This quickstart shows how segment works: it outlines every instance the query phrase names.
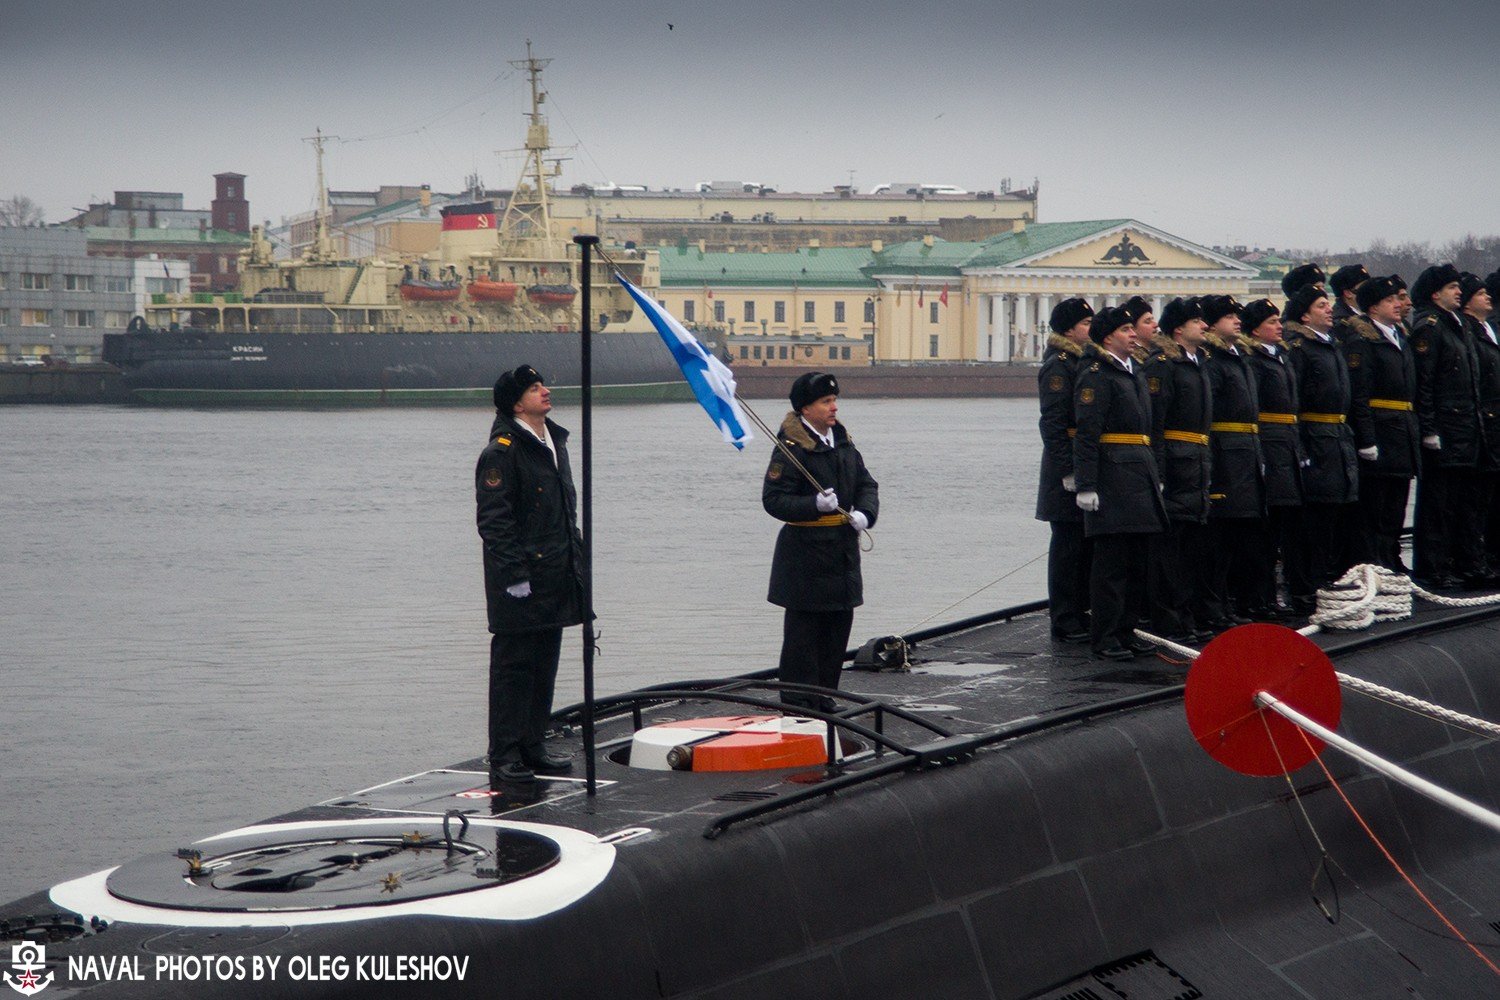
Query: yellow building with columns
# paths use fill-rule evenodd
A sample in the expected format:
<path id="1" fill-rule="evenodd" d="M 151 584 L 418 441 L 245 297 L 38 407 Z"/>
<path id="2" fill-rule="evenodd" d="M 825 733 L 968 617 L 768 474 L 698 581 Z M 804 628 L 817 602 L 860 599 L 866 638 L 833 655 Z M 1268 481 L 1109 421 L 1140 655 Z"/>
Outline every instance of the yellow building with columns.
<path id="1" fill-rule="evenodd" d="M 1134 220 L 1114 219 L 1057 223 L 1036 223 L 977 242 L 949 242 L 930 236 L 888 247 L 878 242 L 862 248 L 806 247 L 790 253 L 713 253 L 682 245 L 661 250 L 662 281 L 659 297 L 673 313 L 736 362 L 772 364 L 1030 362 L 1040 359 L 1053 306 L 1064 298 L 1081 294 L 1099 309 L 1141 294 L 1159 311 L 1174 297 L 1226 293 L 1248 302 L 1259 269 Z"/>

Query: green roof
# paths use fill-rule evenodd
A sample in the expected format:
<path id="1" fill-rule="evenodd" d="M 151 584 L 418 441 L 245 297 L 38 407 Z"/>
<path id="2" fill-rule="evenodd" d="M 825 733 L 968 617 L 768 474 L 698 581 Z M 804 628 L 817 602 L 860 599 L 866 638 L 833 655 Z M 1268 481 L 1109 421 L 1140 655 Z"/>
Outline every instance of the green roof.
<path id="1" fill-rule="evenodd" d="M 1131 219 L 1111 219 L 1087 221 L 1031 224 L 1021 231 L 1004 233 L 985 241 L 984 249 L 967 261 L 965 267 L 995 267 L 1004 266 L 1090 237 L 1129 223 Z"/>
<path id="2" fill-rule="evenodd" d="M 750 252 L 701 252 L 694 247 L 660 248 L 661 282 L 662 287 L 692 287 L 711 285 L 784 287 L 790 285 L 810 287 L 871 287 L 876 283 L 861 270 L 873 258 L 867 247 L 800 248 L 793 252 L 766 253 Z"/>
<path id="3" fill-rule="evenodd" d="M 202 230 L 191 228 L 178 228 L 120 227 L 87 226 L 83 228 L 88 241 L 112 242 L 248 245 L 250 237 L 246 234 L 214 229 Z"/>
<path id="4" fill-rule="evenodd" d="M 869 274 L 895 272 L 925 275 L 958 275 L 961 267 L 983 247 L 982 243 L 950 242 L 934 238 L 931 247 L 923 240 L 915 240 L 894 245 L 877 254 L 865 269 Z"/>

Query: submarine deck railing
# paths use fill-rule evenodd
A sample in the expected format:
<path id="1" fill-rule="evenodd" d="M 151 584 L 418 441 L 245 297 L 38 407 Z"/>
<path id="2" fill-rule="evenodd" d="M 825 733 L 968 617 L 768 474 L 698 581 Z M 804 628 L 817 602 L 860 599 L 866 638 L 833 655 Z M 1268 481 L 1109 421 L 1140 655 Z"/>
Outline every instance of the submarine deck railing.
<path id="1" fill-rule="evenodd" d="M 786 707 L 777 701 L 734 693 L 752 687 L 807 692 L 856 700 L 856 707 L 832 714 L 798 706 L 797 713 L 829 724 L 829 775 L 822 781 L 763 802 L 754 803 L 716 817 L 702 830 L 705 838 L 714 839 L 735 825 L 900 772 L 961 763 L 988 746 L 1113 713 L 1180 699 L 1186 686 L 1179 684 L 1006 723 L 980 733 L 957 735 L 879 699 L 854 699 L 835 690 L 764 680 L 776 671 L 766 670 L 727 679 L 671 682 L 596 701 L 608 717 L 630 711 L 635 729 L 642 727 L 641 705 L 659 701 L 704 700 L 729 702 L 780 711 Z M 1331 656 L 1342 655 L 1500 615 L 1500 605 L 1473 607 L 1435 618 L 1386 625 L 1381 632 L 1330 643 L 1324 650 Z M 1037 601 L 972 617 L 903 636 L 911 644 L 1011 619 L 1047 608 L 1047 601 Z M 876 748 L 877 764 L 843 773 L 834 762 L 833 741 L 836 728 L 871 740 Z M 910 746 L 884 736 L 883 717 L 889 713 L 938 735 L 939 739 Z M 553 722 L 567 725 L 570 716 L 581 714 L 581 704 L 554 713 Z M 868 712 L 876 716 L 874 731 L 850 718 Z M 896 752 L 892 760 L 880 760 L 882 749 Z"/>

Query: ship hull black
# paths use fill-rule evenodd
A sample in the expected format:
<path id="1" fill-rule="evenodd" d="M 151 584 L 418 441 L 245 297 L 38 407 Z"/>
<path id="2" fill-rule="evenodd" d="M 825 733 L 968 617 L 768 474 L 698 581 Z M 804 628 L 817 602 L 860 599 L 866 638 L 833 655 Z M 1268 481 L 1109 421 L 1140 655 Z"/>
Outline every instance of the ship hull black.
<path id="1" fill-rule="evenodd" d="M 123 370 L 126 387 L 141 402 L 204 405 L 371 405 L 413 403 L 480 403 L 488 400 L 497 374 L 522 363 L 534 365 L 555 387 L 577 387 L 581 381 L 579 335 L 570 331 L 341 333 L 322 329 L 293 333 L 229 334 L 184 330 L 147 330 L 105 336 L 103 359 Z M 592 380 L 603 398 L 645 400 L 686 398 L 691 393 L 656 332 L 596 334 L 592 347 Z"/>
<path id="2" fill-rule="evenodd" d="M 849 675 L 844 686 L 962 724 L 963 732 L 1001 723 L 993 743 L 933 745 L 920 764 L 824 795 L 783 775 L 646 773 L 603 755 L 597 802 L 574 791 L 530 805 L 485 810 L 463 837 L 484 846 L 495 836 L 481 822 L 533 822 L 615 843 L 605 871 L 550 911 L 520 918 L 498 897 L 470 914 L 390 915 L 316 926 L 299 913 L 253 914 L 260 926 L 184 926 L 181 912 L 135 922 L 100 888 L 94 898 L 115 923 L 102 933 L 56 937 L 48 953 L 65 987 L 68 958 L 140 956 L 146 980 L 91 983 L 91 997 L 265 996 L 268 984 L 250 979 L 170 981 L 153 972 L 159 956 L 276 957 L 280 971 L 271 993 L 303 996 L 492 997 L 898 998 L 1260 998 L 1270 1000 L 1493 995 L 1494 974 L 1402 886 L 1320 770 L 1309 766 L 1287 780 L 1242 778 L 1208 759 L 1183 722 L 1179 670 L 1094 664 L 1046 642 L 1047 615 L 1032 613 L 955 642 L 963 670 L 925 675 Z M 1444 911 L 1490 955 L 1500 914 L 1500 847 L 1494 835 L 1330 753 L 1329 767 L 1343 791 Z M 1340 669 L 1491 718 L 1500 713 L 1494 621 L 1471 616 L 1339 655 Z M 1500 789 L 1500 751 L 1494 742 L 1364 699 L 1347 701 L 1341 730 L 1489 807 Z M 484 780 L 462 767 L 396 781 L 281 818 L 287 822 L 434 824 L 456 789 Z M 183 862 L 163 852 L 109 876 L 117 892 L 183 892 Z M 0 918 L 64 909 L 86 920 L 97 912 L 75 887 L 0 908 Z M 356 978 L 387 960 L 427 959 L 428 979 L 398 981 Z M 747 801 L 807 792 L 815 796 L 763 817 L 721 824 Z M 686 701 L 671 713 L 723 714 L 732 709 Z M 630 731 L 618 718 L 600 731 L 607 741 Z M 467 957 L 464 981 L 436 976 Z M 287 988 L 291 967 L 305 975 Z"/>

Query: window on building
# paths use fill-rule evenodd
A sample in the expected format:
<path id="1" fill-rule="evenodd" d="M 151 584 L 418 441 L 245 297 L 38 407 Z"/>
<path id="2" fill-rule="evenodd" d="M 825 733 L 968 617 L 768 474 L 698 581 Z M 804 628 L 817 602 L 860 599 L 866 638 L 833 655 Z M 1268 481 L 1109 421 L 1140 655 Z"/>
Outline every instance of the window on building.
<path id="1" fill-rule="evenodd" d="M 807 323 L 816 323 L 818 320 L 818 304 L 815 302 L 804 302 L 802 305 L 802 322 Z"/>
<path id="2" fill-rule="evenodd" d="M 867 299 L 864 304 L 863 322 L 873 324 L 875 320 L 875 304 L 873 299 Z"/>
<path id="3" fill-rule="evenodd" d="M 695 302 L 691 300 L 687 300 L 683 302 L 682 313 L 683 322 L 691 323 L 695 321 Z"/>
<path id="4" fill-rule="evenodd" d="M 21 288 L 27 290 L 47 290 L 51 288 L 50 274 L 30 272 L 22 272 L 21 277 Z"/>
<path id="5" fill-rule="evenodd" d="M 842 300 L 835 300 L 833 308 L 833 322 L 836 324 L 842 324 L 846 322 L 845 307 L 845 302 Z"/>
<path id="6" fill-rule="evenodd" d="M 848 361 L 851 357 L 851 347 L 845 346 L 840 348 L 841 354 L 841 358 Z"/>
<path id="7" fill-rule="evenodd" d="M 8 276 L 6 272 L 0 272 L 0 291 L 7 289 L 7 280 Z"/>
<path id="8" fill-rule="evenodd" d="M 761 359 L 761 347 L 757 345 L 753 347 L 753 358 L 757 359 Z"/>
<path id="9" fill-rule="evenodd" d="M 786 304 L 784 300 L 776 300 L 773 304 L 773 321 L 779 324 L 786 323 Z"/>
<path id="10" fill-rule="evenodd" d="M 104 292 L 125 293 L 134 292 L 133 279 L 127 276 L 104 276 L 103 281 L 103 288 Z"/>
<path id="11" fill-rule="evenodd" d="M 935 358 L 939 356 L 939 335 L 931 335 L 929 339 L 929 356 Z"/>
<path id="12" fill-rule="evenodd" d="M 165 277 L 147 277 L 146 282 L 146 292 L 151 294 L 172 293 L 178 293 L 181 289 L 181 279 Z"/>
<path id="13" fill-rule="evenodd" d="M 929 307 L 929 320 L 931 324 L 937 324 L 939 321 L 939 304 L 937 301 L 933 301 Z"/>
<path id="14" fill-rule="evenodd" d="M 725 305 L 723 301 L 716 301 L 714 304 L 714 309 L 713 313 L 715 322 L 722 324 L 725 320 Z"/>
<path id="15" fill-rule="evenodd" d="M 236 198 L 236 187 L 232 184 L 226 186 L 226 197 L 231 199 Z"/>
<path id="16" fill-rule="evenodd" d="M 786 360 L 788 357 L 788 347 L 785 345 L 780 345 L 778 352 L 779 359 Z"/>
<path id="17" fill-rule="evenodd" d="M 51 325 L 51 319 L 50 310 L 42 309 L 21 309 L 21 326 L 43 327 Z"/>
<path id="18" fill-rule="evenodd" d="M 752 299 L 744 302 L 743 311 L 743 318 L 745 322 L 755 322 L 755 303 Z"/>
<path id="19" fill-rule="evenodd" d="M 65 310 L 64 326 L 71 328 L 90 328 L 94 326 L 94 312 L 90 310 Z"/>
<path id="20" fill-rule="evenodd" d="M 739 357 L 742 359 L 748 359 L 749 355 L 749 349 L 746 345 L 739 348 Z"/>
<path id="21" fill-rule="evenodd" d="M 230 227 L 233 227 L 237 225 L 237 215 L 234 211 L 227 212 L 227 222 Z"/>
<path id="22" fill-rule="evenodd" d="M 8 309 L 0 309 L 0 327 L 8 326 L 10 322 Z"/>
<path id="23" fill-rule="evenodd" d="M 832 346 L 828 347 L 828 356 L 830 360 L 837 359 L 837 348 Z"/>
<path id="24" fill-rule="evenodd" d="M 115 330 L 120 330 L 128 326 L 132 314 L 128 311 L 112 311 L 104 311 L 103 325 L 106 329 Z"/>

